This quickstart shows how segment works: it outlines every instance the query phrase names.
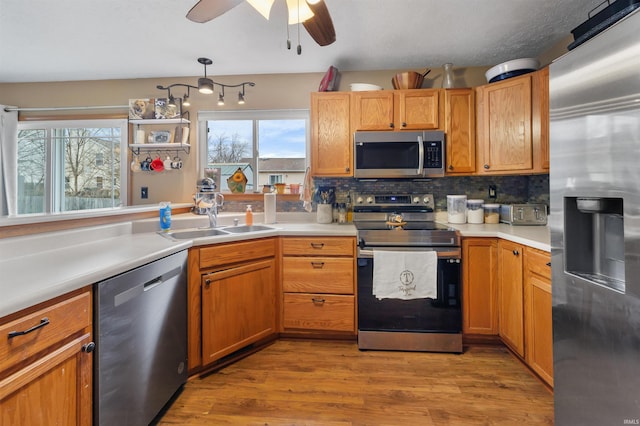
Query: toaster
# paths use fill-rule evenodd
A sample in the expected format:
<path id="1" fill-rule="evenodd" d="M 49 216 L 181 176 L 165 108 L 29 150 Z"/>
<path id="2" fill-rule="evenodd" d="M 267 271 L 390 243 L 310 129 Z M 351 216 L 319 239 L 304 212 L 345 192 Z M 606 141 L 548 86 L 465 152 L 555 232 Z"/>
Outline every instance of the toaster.
<path id="1" fill-rule="evenodd" d="M 547 206 L 544 204 L 514 204 L 504 205 L 504 204 L 500 206 L 500 222 L 507 223 L 513 225 L 547 225 Z"/>

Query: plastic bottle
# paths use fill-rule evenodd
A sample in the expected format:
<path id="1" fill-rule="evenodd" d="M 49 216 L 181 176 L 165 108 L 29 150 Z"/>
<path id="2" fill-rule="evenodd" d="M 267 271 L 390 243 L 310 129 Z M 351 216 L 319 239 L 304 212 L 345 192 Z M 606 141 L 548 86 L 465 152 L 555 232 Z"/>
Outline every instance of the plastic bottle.
<path id="1" fill-rule="evenodd" d="M 353 213 L 351 199 L 349 192 L 347 195 L 345 209 L 346 207 L 346 221 L 350 223 L 351 222 L 353 221 Z"/>
<path id="2" fill-rule="evenodd" d="M 170 202 L 161 202 L 160 205 L 159 215 L 160 223 L 160 227 L 162 231 L 167 232 L 170 230 L 171 224 L 171 209 Z"/>
<path id="3" fill-rule="evenodd" d="M 251 205 L 247 205 L 246 211 L 245 214 L 245 221 L 247 226 L 251 226 L 253 223 L 253 214 L 252 210 Z"/>

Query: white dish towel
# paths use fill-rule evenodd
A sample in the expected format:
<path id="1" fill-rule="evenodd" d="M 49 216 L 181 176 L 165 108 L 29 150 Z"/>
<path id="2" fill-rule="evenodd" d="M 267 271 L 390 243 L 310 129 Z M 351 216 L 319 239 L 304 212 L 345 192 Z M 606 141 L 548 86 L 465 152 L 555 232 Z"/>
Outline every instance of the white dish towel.
<path id="1" fill-rule="evenodd" d="M 373 253 L 374 264 L 372 293 L 378 299 L 393 298 L 406 300 L 424 298 L 437 298 L 437 253 L 433 251 L 395 251 L 374 249 Z"/>

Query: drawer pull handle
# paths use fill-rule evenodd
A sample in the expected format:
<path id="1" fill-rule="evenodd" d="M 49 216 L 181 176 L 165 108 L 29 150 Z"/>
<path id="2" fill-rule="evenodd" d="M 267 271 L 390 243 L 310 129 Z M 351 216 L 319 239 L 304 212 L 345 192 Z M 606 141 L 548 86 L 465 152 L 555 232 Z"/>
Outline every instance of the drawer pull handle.
<path id="1" fill-rule="evenodd" d="M 40 323 L 26 330 L 22 331 L 13 331 L 8 333 L 8 338 L 11 339 L 11 338 L 19 336 L 28 334 L 32 332 L 49 324 L 49 319 L 45 317 L 40 320 Z"/>
<path id="2" fill-rule="evenodd" d="M 314 269 L 322 269 L 325 263 L 326 262 L 322 262 L 312 261 L 311 264 Z"/>
<path id="3" fill-rule="evenodd" d="M 314 304 L 324 304 L 325 300 L 326 299 L 320 298 L 313 298 L 311 299 Z"/>
<path id="4" fill-rule="evenodd" d="M 96 348 L 96 344 L 94 342 L 90 342 L 82 346 L 82 352 L 88 353 L 92 353 L 95 349 Z"/>
<path id="5" fill-rule="evenodd" d="M 310 243 L 311 247 L 315 249 L 322 249 L 324 247 L 324 243 L 312 243 L 314 242 Z"/>
<path id="6" fill-rule="evenodd" d="M 512 251 L 513 255 L 517 256 L 519 255 L 519 251 L 518 250 L 514 250 Z"/>
<path id="7" fill-rule="evenodd" d="M 547 266 L 551 267 L 551 262 L 547 262 L 549 263 L 546 263 L 546 267 Z"/>

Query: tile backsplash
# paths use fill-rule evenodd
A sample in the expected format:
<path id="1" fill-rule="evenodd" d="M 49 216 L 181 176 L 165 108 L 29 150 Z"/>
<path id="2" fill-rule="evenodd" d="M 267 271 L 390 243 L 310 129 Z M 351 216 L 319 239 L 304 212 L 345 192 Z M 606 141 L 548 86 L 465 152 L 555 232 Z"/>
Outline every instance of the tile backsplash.
<path id="1" fill-rule="evenodd" d="M 437 178 L 420 181 L 392 179 L 382 179 L 375 181 L 359 180 L 351 178 L 314 178 L 314 186 L 332 186 L 336 187 L 337 201 L 342 203 L 348 191 L 364 193 L 433 193 L 436 205 L 436 211 L 446 211 L 446 195 L 465 194 L 470 199 L 482 199 L 487 203 L 540 203 L 549 205 L 549 175 L 530 175 L 528 176 L 474 176 Z M 303 212 L 302 202 L 298 200 L 277 200 L 277 211 L 286 212 Z M 224 211 L 244 211 L 247 202 L 225 202 Z M 488 195 L 490 185 L 495 186 L 497 198 L 491 200 Z M 263 211 L 262 202 L 258 201 L 252 203 L 255 211 Z M 313 210 L 316 211 L 316 203 L 313 203 Z"/>

